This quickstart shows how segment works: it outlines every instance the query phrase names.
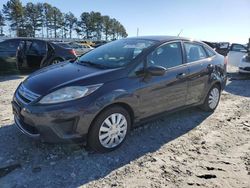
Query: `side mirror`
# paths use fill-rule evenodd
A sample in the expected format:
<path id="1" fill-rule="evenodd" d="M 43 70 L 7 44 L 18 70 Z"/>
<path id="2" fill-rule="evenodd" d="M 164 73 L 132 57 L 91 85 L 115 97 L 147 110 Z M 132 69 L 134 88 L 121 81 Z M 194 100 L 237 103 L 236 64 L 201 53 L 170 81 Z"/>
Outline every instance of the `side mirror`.
<path id="1" fill-rule="evenodd" d="M 167 69 L 161 66 L 158 66 L 154 65 L 156 66 L 151 66 L 147 68 L 146 69 L 146 73 L 147 73 L 153 76 L 161 76 L 165 74 L 166 70 Z"/>

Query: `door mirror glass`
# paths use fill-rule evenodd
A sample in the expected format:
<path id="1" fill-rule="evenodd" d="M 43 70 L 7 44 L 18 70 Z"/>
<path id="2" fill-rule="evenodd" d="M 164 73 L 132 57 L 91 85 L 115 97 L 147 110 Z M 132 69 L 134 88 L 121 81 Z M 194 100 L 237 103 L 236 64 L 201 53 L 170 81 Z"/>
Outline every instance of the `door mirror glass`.
<path id="1" fill-rule="evenodd" d="M 166 68 L 164 68 L 164 67 L 155 65 L 156 66 L 151 66 L 146 69 L 146 73 L 147 73 L 153 76 L 161 76 L 165 74 L 166 70 Z"/>

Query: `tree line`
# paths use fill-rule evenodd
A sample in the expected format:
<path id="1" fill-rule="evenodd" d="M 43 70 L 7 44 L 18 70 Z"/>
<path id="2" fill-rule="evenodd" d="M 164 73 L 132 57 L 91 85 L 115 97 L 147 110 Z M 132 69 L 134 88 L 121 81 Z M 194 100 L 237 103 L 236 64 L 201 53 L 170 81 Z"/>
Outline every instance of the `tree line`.
<path id="1" fill-rule="evenodd" d="M 78 19 L 72 12 L 65 13 L 61 12 L 58 8 L 47 3 L 34 3 L 30 2 L 23 6 L 21 0 L 9 0 L 3 6 L 2 10 L 0 10 L 0 35 L 4 37 L 4 27 L 8 27 L 10 31 L 14 31 L 17 37 L 35 37 L 58 38 L 72 38 L 74 32 L 79 38 L 101 40 L 103 37 L 106 40 L 127 37 L 126 29 L 119 21 L 106 15 L 103 15 L 99 12 L 83 12 Z"/>

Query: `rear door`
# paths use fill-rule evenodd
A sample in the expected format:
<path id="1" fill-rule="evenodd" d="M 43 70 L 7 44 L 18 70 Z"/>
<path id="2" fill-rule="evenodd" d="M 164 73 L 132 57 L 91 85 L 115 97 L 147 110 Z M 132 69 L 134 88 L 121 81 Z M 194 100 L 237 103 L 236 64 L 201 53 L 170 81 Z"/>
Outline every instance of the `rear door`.
<path id="1" fill-rule="evenodd" d="M 20 41 L 20 39 L 8 39 L 10 40 L 6 40 L 0 43 L 0 71 L 3 72 L 15 71 L 16 69 L 16 51 Z"/>
<path id="2" fill-rule="evenodd" d="M 209 57 L 204 47 L 200 43 L 190 42 L 184 42 L 185 56 L 186 61 L 188 69 L 189 69 L 188 82 L 187 97 L 186 104 L 188 105 L 196 103 L 201 101 L 202 98 L 209 79 L 209 69 L 213 67 L 211 63 L 213 57 L 209 58 Z M 215 55 L 215 53 L 211 51 L 211 56 Z"/>
<path id="3" fill-rule="evenodd" d="M 181 42 L 172 42 L 162 45 L 155 49 L 152 53 L 148 55 L 147 60 L 147 66 L 152 66 L 156 65 L 165 67 L 167 70 L 165 74 L 161 76 L 150 76 L 144 79 L 141 83 L 141 88 L 139 93 L 140 97 L 140 102 L 142 114 L 143 118 L 149 116 L 174 109 L 185 105 L 187 92 L 187 79 L 188 71 L 187 66 L 183 63 Z"/>
<path id="4" fill-rule="evenodd" d="M 15 63 L 16 59 L 16 51 L 20 41 L 19 39 L 9 39 L 11 40 L 6 40 L 0 43 L 0 62 L 9 63 Z"/>
<path id="5" fill-rule="evenodd" d="M 232 44 L 228 53 L 228 64 L 234 66 L 238 67 L 241 60 L 244 55 L 246 55 L 247 51 L 247 49 L 244 45 L 238 44 Z"/>

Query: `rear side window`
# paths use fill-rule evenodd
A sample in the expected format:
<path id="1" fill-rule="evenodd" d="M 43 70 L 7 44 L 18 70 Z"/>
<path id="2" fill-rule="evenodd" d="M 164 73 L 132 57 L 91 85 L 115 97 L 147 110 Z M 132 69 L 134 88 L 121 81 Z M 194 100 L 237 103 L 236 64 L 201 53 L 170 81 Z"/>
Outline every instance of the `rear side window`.
<path id="1" fill-rule="evenodd" d="M 207 57 L 206 53 L 204 49 L 201 45 L 193 43 L 184 43 L 184 47 L 186 52 L 186 58 L 188 63 L 191 62 L 201 60 L 207 58 Z"/>
<path id="2" fill-rule="evenodd" d="M 213 50 L 208 48 L 205 46 L 204 47 L 208 55 L 208 57 L 212 57 L 213 56 L 217 54 L 213 51 Z"/>
<path id="3" fill-rule="evenodd" d="M 0 43 L 0 49 L 5 50 L 12 51 L 16 51 L 19 45 L 20 41 L 21 40 L 7 40 Z"/>
<path id="4" fill-rule="evenodd" d="M 164 66 L 162 67 L 169 68 L 174 67 L 182 64 L 182 57 L 181 44 L 178 42 L 174 42 L 172 43 L 168 43 L 159 47 L 156 49 L 150 54 L 149 55 L 147 59 L 148 66 L 153 65 Z"/>
<path id="5" fill-rule="evenodd" d="M 38 41 L 34 40 L 29 47 L 28 53 L 30 54 L 39 55 L 44 55 L 46 52 L 46 43 L 42 41 Z"/>

